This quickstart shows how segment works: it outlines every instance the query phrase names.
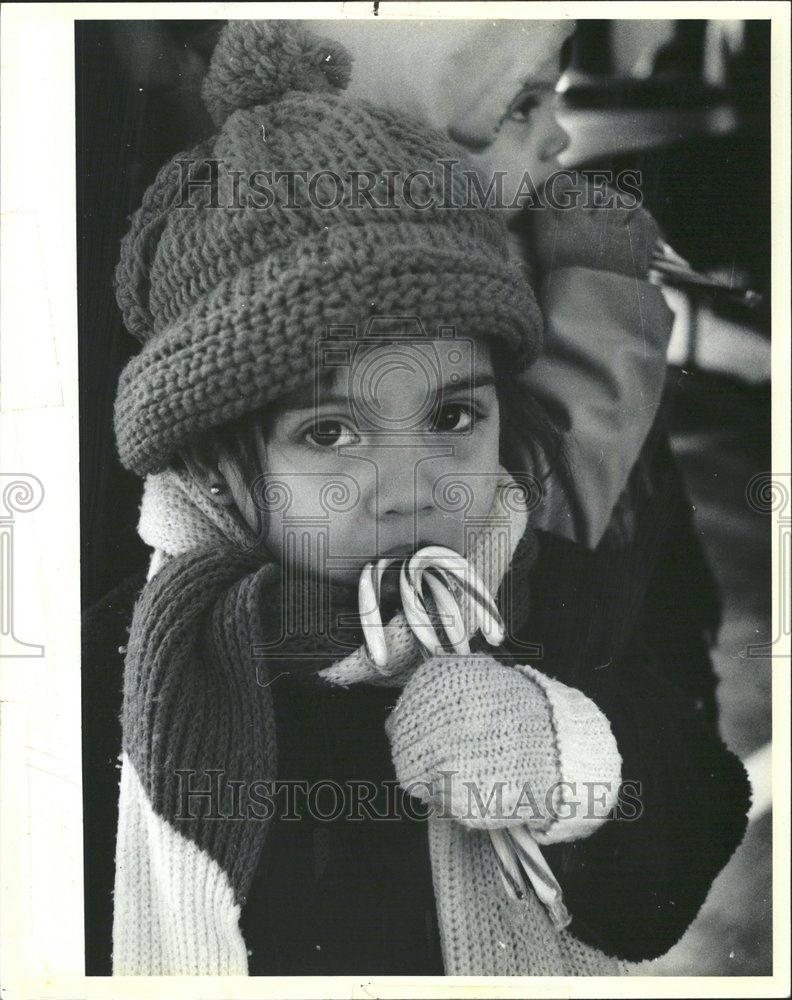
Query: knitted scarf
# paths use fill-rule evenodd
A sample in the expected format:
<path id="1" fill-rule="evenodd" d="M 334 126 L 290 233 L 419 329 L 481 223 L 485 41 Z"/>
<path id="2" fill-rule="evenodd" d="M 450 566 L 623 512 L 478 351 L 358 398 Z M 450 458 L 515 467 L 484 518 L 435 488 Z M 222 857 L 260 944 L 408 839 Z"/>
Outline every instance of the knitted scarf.
<path id="1" fill-rule="evenodd" d="M 399 610 L 385 629 L 389 672 L 385 676 L 368 658 L 359 626 L 312 633 L 301 627 L 284 634 L 283 618 L 292 601 L 311 596 L 300 582 L 301 595 L 287 590 L 278 564 L 263 560 L 255 539 L 239 518 L 204 495 L 188 477 L 169 472 L 147 477 L 139 533 L 154 550 L 149 580 L 136 605 L 126 654 L 122 719 L 123 745 L 115 887 L 114 974 L 247 974 L 247 953 L 238 919 L 265 841 L 268 826 L 252 793 L 256 783 L 277 779 L 277 751 L 270 684 L 281 669 L 309 670 L 328 684 L 374 683 L 401 686 L 423 660 L 421 647 Z M 485 972 L 502 975 L 617 971 L 614 964 L 569 936 L 555 931 L 537 899 L 514 903 L 505 900 L 488 836 L 432 817 L 429 832 L 436 898 L 447 974 Z M 508 631 L 527 614 L 527 578 L 537 550 L 520 488 L 503 470 L 489 518 L 472 532 L 466 556 L 497 599 Z M 353 588 L 326 585 L 332 617 L 357 610 Z"/>

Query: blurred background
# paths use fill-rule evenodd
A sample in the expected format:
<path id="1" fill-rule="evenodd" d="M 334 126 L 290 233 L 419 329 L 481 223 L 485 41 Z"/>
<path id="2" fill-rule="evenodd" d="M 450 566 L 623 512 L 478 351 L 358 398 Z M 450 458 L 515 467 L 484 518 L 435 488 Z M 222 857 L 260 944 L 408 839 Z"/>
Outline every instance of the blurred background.
<path id="1" fill-rule="evenodd" d="M 771 524 L 769 507 L 758 501 L 757 479 L 770 470 L 770 236 L 769 21 L 580 20 L 562 51 L 558 115 L 571 140 L 560 162 L 579 168 L 641 171 L 644 202 L 660 224 L 675 256 L 659 262 L 656 275 L 677 318 L 667 361 L 675 392 L 673 445 L 687 480 L 697 524 L 724 598 L 724 620 L 714 658 L 720 679 L 721 729 L 727 744 L 746 762 L 755 790 L 748 836 L 714 886 L 707 903 L 683 940 L 666 956 L 644 967 L 648 974 L 767 975 L 771 973 L 771 836 L 769 778 L 771 630 Z M 112 406 L 119 372 L 137 345 L 124 330 L 113 298 L 112 279 L 121 237 L 161 163 L 213 131 L 199 98 L 200 83 L 222 21 L 85 21 L 76 24 L 78 268 L 80 353 L 82 534 L 82 601 L 87 608 L 148 560 L 135 531 L 141 484 L 118 465 L 113 437 Z M 388 71 L 408 73 L 437 111 L 449 97 L 432 87 L 431 65 L 442 61 L 437 22 L 383 22 L 353 30 L 363 53 L 374 34 L 397 43 Z M 84 691 L 84 763 L 100 771 L 114 768 L 121 738 L 116 719 L 92 719 L 90 691 Z M 116 833 L 88 823 L 97 791 L 86 781 L 85 886 L 113 875 L 96 869 L 105 855 L 90 846 Z M 105 910 L 86 893 L 86 930 L 89 943 L 109 935 Z M 488 46 L 475 44 L 475 23 L 467 40 L 486 63 Z M 487 81 L 487 74 L 468 64 L 466 77 Z M 88 966 L 89 975 L 110 972 Z"/>

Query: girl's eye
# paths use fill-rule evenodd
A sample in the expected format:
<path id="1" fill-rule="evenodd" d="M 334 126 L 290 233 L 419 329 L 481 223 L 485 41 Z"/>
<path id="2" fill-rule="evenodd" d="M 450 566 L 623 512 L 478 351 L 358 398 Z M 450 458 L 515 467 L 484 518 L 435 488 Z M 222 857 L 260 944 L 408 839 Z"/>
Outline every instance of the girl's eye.
<path id="1" fill-rule="evenodd" d="M 469 407 L 459 403 L 447 404 L 441 408 L 433 424 L 433 430 L 441 432 L 462 432 L 471 428 L 473 421 L 473 416 Z"/>
<path id="2" fill-rule="evenodd" d="M 338 420 L 327 419 L 318 421 L 312 425 L 304 436 L 313 446 L 324 448 L 337 447 L 353 443 L 357 440 L 357 436 L 350 429 L 346 427 Z"/>

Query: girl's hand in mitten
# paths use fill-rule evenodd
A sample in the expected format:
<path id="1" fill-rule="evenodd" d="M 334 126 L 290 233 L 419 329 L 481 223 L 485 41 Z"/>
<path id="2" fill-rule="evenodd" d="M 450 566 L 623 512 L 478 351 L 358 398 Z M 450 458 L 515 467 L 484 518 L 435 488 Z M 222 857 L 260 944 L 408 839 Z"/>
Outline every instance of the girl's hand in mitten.
<path id="1" fill-rule="evenodd" d="M 586 696 L 525 666 L 506 666 L 484 654 L 435 657 L 426 661 L 408 681 L 386 724 L 399 784 L 413 796 L 433 804 L 469 827 L 488 828 L 526 824 L 541 843 L 587 836 L 603 822 L 615 802 L 620 778 L 620 758 L 607 720 Z M 589 785 L 596 785 L 593 796 Z"/>
<path id="2" fill-rule="evenodd" d="M 599 188 L 595 195 L 591 180 L 582 175 L 571 177 L 565 173 L 552 178 L 541 200 L 546 208 L 525 211 L 517 224 L 523 238 L 527 238 L 533 258 L 541 272 L 576 266 L 615 272 L 642 279 L 647 276 L 654 247 L 661 235 L 659 227 L 647 210 L 635 204 L 636 196 L 632 193 L 623 194 L 613 188 Z"/>

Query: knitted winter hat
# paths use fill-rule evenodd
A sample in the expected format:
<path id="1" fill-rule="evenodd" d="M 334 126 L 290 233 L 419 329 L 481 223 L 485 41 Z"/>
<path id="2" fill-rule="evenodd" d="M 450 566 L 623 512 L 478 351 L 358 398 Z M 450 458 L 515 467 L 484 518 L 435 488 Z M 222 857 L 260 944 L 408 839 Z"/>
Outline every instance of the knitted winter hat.
<path id="1" fill-rule="evenodd" d="M 447 207 L 465 201 L 464 153 L 442 135 L 421 123 L 340 94 L 351 74 L 347 52 L 294 21 L 231 21 L 221 34 L 203 88 L 204 100 L 220 132 L 166 164 L 147 193 L 124 240 L 116 277 L 117 298 L 127 327 L 144 345 L 121 374 L 115 409 L 117 444 L 123 464 L 140 475 L 163 469 L 181 445 L 195 434 L 239 417 L 305 385 L 313 379 L 317 344 L 331 326 L 354 326 L 361 335 L 369 317 L 417 316 L 430 338 L 442 327 L 453 327 L 458 337 L 491 337 L 505 346 L 517 370 L 529 364 L 541 346 L 541 316 L 523 271 L 512 261 L 503 220 L 492 209 Z M 449 161 L 457 163 L 444 200 L 438 198 L 439 180 Z"/>

